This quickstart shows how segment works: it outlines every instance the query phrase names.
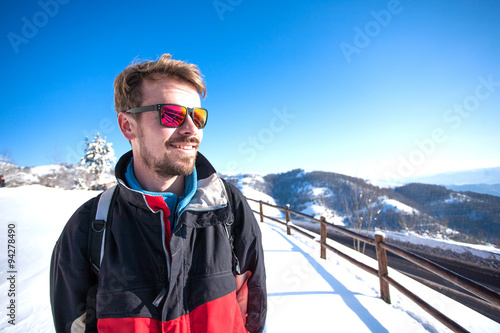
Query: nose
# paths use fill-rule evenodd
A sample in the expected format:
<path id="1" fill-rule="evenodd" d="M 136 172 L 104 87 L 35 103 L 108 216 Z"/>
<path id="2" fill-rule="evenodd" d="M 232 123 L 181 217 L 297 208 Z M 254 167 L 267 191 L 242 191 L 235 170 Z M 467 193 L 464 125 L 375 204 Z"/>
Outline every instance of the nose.
<path id="1" fill-rule="evenodd" d="M 194 123 L 192 116 L 192 112 L 188 112 L 188 113 L 185 120 L 181 126 L 179 127 L 180 133 L 187 136 L 191 136 L 196 134 L 199 130 Z"/>

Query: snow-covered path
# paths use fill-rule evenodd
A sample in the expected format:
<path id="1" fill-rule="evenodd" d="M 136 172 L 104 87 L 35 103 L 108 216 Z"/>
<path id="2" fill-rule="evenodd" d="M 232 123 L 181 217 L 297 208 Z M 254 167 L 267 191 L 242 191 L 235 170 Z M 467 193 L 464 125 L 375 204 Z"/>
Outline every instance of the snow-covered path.
<path id="1" fill-rule="evenodd" d="M 370 303 L 384 308 L 388 308 L 380 299 L 376 298 L 375 292 L 365 286 L 361 286 L 362 293 L 356 290 L 350 290 L 337 278 L 335 274 L 319 263 L 319 259 L 313 256 L 304 245 L 292 238 L 288 237 L 278 228 L 263 226 L 267 273 L 269 277 L 268 282 L 269 320 L 268 328 L 269 332 L 344 331 L 352 330 L 356 332 L 383 332 L 392 331 L 377 319 L 363 303 Z M 411 318 L 405 318 L 395 324 L 407 325 Z M 395 332 L 401 332 L 402 325 L 391 325 Z"/>
<path id="2" fill-rule="evenodd" d="M 283 226 L 265 222 L 260 224 L 263 235 L 265 252 L 269 308 L 266 332 L 438 332 L 451 332 L 447 328 L 405 297 L 391 287 L 392 304 L 387 304 L 379 298 L 378 279 L 331 253 L 327 253 L 327 260 L 320 259 L 319 246 L 316 242 L 294 234 L 287 236 Z M 418 283 L 391 270 L 390 275 L 404 283 L 434 306 L 445 313 L 471 332 L 500 332 L 500 325 L 450 299 Z M 376 262 L 344 247 L 343 249 L 358 259 L 373 266 Z"/>
<path id="3" fill-rule="evenodd" d="M 263 233 L 265 250 L 269 307 L 267 331 L 272 332 L 397 332 L 422 332 L 426 331 L 421 325 L 405 312 L 384 303 L 378 296 L 376 290 L 367 285 L 371 281 L 375 287 L 378 282 L 374 277 L 368 281 L 352 276 L 348 269 L 333 262 L 319 259 L 319 250 L 312 249 L 313 241 L 308 245 L 288 235 L 278 227 L 274 227 L 265 223 L 261 228 Z"/>

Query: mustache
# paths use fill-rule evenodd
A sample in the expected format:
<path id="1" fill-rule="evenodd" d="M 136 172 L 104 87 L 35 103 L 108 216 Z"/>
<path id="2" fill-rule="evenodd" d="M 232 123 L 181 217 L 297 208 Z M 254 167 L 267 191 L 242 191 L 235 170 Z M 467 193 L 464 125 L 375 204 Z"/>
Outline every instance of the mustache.
<path id="1" fill-rule="evenodd" d="M 200 140 L 198 138 L 194 137 L 183 137 L 181 138 L 180 138 L 169 140 L 166 142 L 166 146 L 167 145 L 178 143 L 193 143 L 198 145 L 200 144 Z"/>

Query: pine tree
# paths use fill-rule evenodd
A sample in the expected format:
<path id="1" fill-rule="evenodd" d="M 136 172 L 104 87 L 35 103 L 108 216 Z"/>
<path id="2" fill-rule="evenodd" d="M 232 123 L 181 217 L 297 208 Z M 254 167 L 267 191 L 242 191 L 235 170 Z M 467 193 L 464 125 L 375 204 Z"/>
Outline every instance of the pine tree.
<path id="1" fill-rule="evenodd" d="M 104 186 L 101 183 L 101 176 L 110 171 L 112 166 L 116 161 L 111 143 L 106 142 L 106 137 L 102 138 L 99 133 L 96 133 L 93 140 L 91 142 L 86 136 L 85 140 L 86 146 L 84 154 L 80 161 L 79 165 L 83 167 L 87 173 L 92 175 L 94 179 L 89 181 L 91 183 L 87 185 L 91 188 L 96 189 L 100 189 Z"/>

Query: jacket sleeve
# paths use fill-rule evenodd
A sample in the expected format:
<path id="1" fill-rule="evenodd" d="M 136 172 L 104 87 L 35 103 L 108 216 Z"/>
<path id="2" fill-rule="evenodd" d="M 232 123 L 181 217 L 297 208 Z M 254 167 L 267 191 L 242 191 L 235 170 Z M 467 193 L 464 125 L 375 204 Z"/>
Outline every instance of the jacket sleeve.
<path id="1" fill-rule="evenodd" d="M 96 282 L 90 267 L 90 263 L 88 257 L 88 236 L 90 224 L 90 217 L 92 205 L 94 199 L 91 199 L 77 210 L 70 219 L 63 230 L 56 244 L 52 254 L 50 270 L 50 298 L 53 317 L 56 332 L 83 332 L 86 327 L 85 322 L 89 319 L 95 319 L 95 314 L 89 314 L 87 310 L 87 298 L 89 294 L 89 290 Z M 88 326 L 86 331 L 90 331 Z"/>
<path id="2" fill-rule="evenodd" d="M 264 262 L 264 256 L 262 244 L 262 237 L 260 228 L 251 209 L 243 195 L 237 188 L 230 184 L 230 188 L 233 196 L 235 218 L 234 231 L 234 250 L 239 261 L 242 274 L 250 270 L 251 274 L 247 281 L 248 295 L 246 327 L 250 333 L 261 332 L 264 330 L 267 308 L 266 276 Z"/>

